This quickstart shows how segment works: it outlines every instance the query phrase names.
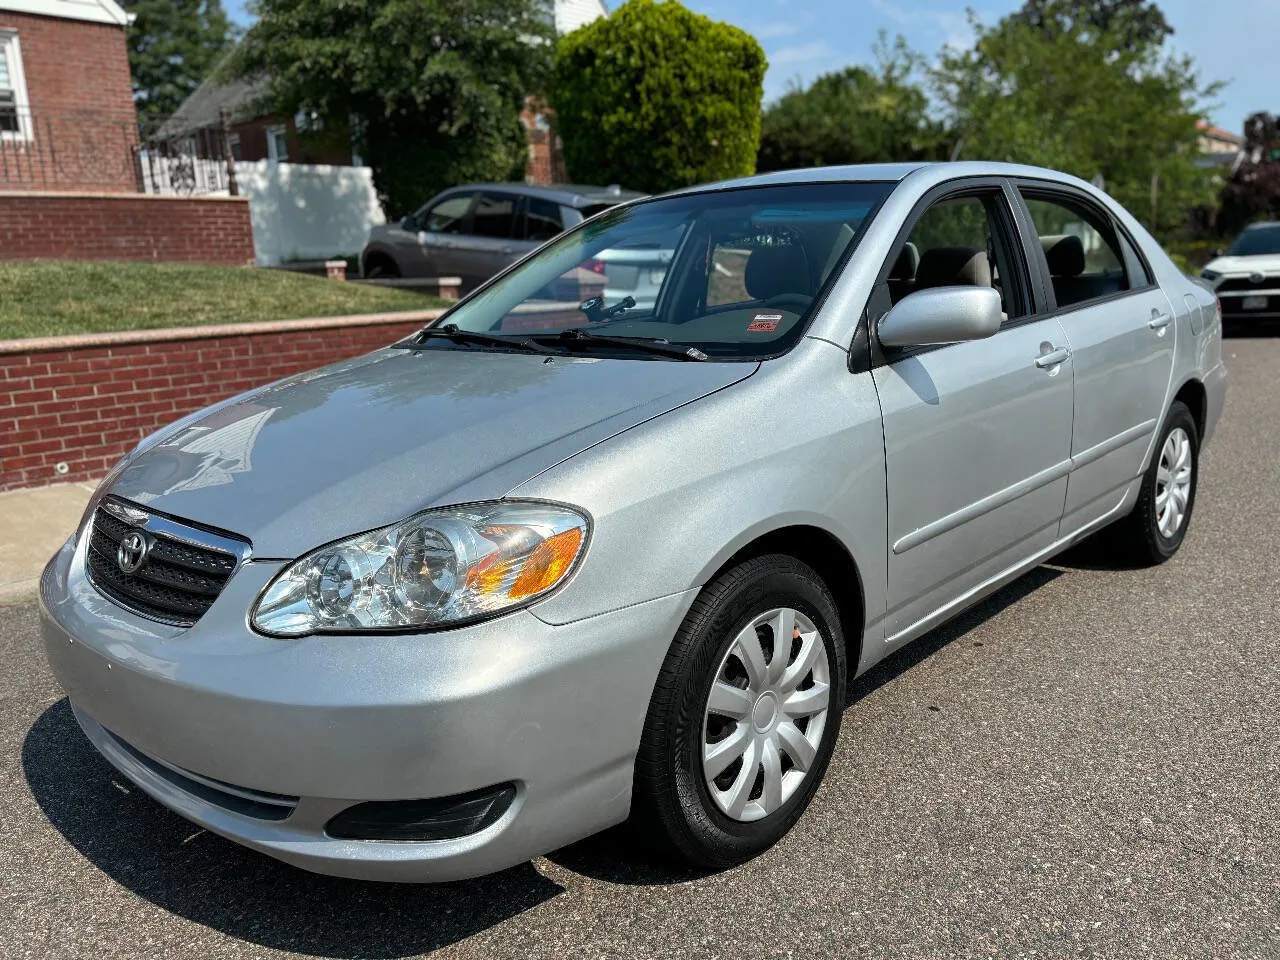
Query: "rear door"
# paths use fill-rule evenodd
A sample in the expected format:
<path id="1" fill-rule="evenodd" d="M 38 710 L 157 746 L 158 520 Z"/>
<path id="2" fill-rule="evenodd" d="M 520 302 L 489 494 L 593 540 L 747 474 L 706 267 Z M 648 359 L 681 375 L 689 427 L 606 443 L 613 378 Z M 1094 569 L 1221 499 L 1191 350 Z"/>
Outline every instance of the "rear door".
<path id="1" fill-rule="evenodd" d="M 1075 409 L 1071 448 L 1072 463 L 1061 534 L 1067 536 L 1109 515 L 1122 501 L 1130 485 L 1139 480 L 1153 436 L 1161 422 L 1170 386 L 1177 326 L 1173 306 L 1158 286 L 1137 248 L 1110 214 L 1084 192 L 1026 181 L 1019 186 L 1030 228 L 1039 237 L 1033 255 L 1050 299 L 1049 312 L 1063 326 L 1072 355 L 1075 383 Z"/>
<path id="2" fill-rule="evenodd" d="M 888 642 L 905 642 L 941 620 L 988 582 L 1047 548 L 1057 537 L 1067 483 L 1072 415 L 1072 371 L 1062 329 L 1054 318 L 1038 317 L 1023 243 L 1013 214 L 1011 189 L 1000 180 L 962 188 L 944 187 L 925 198 L 906 226 L 882 271 L 868 310 L 874 323 L 893 303 L 931 287 L 962 285 L 994 286 L 1000 291 L 1006 319 L 999 332 L 984 340 L 885 352 L 872 370 L 883 414 L 888 483 Z"/>

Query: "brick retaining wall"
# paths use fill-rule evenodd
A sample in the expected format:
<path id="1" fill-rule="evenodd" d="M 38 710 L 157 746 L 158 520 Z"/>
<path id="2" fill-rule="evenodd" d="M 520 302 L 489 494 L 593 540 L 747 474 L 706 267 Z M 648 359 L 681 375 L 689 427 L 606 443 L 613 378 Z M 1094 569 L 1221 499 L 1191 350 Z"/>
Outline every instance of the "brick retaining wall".
<path id="1" fill-rule="evenodd" d="M 37 486 L 59 481 L 97 478 L 146 435 L 185 414 L 261 384 L 385 346 L 420 327 L 439 311 L 413 313 L 249 324 L 0 342 L 0 490 Z"/>
<path id="2" fill-rule="evenodd" d="M 9 191 L 0 193 L 0 260 L 51 259 L 162 261 L 241 266 L 254 263 L 253 237 L 248 202 L 245 198 L 213 197 L 187 197 L 128 194 L 47 193 Z"/>

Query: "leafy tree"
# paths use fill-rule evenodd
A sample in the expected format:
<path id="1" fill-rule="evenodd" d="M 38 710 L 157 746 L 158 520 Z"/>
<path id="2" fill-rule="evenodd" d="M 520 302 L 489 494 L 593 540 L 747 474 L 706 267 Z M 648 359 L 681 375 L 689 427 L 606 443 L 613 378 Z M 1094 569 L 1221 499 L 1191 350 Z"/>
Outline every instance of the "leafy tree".
<path id="1" fill-rule="evenodd" d="M 1174 33 L 1163 13 L 1152 0 L 1069 0 L 1065 3 L 1054 0 L 1027 0 L 1017 15 L 1025 19 L 1029 24 L 1047 32 L 1067 31 L 1077 26 L 1115 35 L 1122 45 L 1128 47 L 1136 46 L 1159 45 Z"/>
<path id="2" fill-rule="evenodd" d="M 764 110 L 757 168 L 763 171 L 822 165 L 917 160 L 942 158 L 942 125 L 930 117 L 927 93 L 912 78 L 922 63 L 920 57 L 910 51 L 900 36 L 891 47 L 882 35 L 875 49 L 875 69 L 853 66 L 818 77 L 808 88 L 795 87 Z"/>
<path id="3" fill-rule="evenodd" d="M 758 41 L 742 30 L 693 13 L 674 0 L 628 0 L 609 17 L 596 20 L 561 39 L 555 58 L 552 94 L 569 174 L 580 182 L 617 183 L 648 193 L 753 173 L 760 134 L 760 109 L 766 60 Z"/>
<path id="4" fill-rule="evenodd" d="M 441 189 L 466 181 L 502 180 L 521 177 L 527 156 L 527 136 L 518 116 L 525 96 L 542 90 L 549 68 L 554 29 L 541 0 L 258 0 L 259 21 L 247 35 L 229 69 L 230 74 L 265 77 L 275 111 L 288 115 L 307 109 L 325 120 L 325 127 L 345 127 L 353 118 L 362 155 L 372 168 L 376 185 L 390 212 L 410 212 Z"/>
<path id="5" fill-rule="evenodd" d="M 1201 83 L 1192 59 L 1164 53 L 1162 40 L 1140 41 L 1137 34 L 1099 29 L 1088 17 L 1076 17 L 1074 0 L 1044 0 L 1036 5 L 1055 26 L 1048 30 L 1029 21 L 1024 9 L 988 27 L 973 19 L 977 39 L 974 48 L 965 51 L 945 50 L 934 73 L 937 92 L 951 115 L 960 157 L 1023 162 L 1060 169 L 1089 180 L 1100 174 L 1108 191 L 1159 235 L 1169 236 L 1185 224 L 1190 211 L 1214 197 L 1213 173 L 1196 166 L 1198 144 L 1197 122 L 1203 119 L 1206 102 L 1219 88 Z"/>
<path id="6" fill-rule="evenodd" d="M 126 33 L 135 101 L 140 126 L 144 136 L 153 133 L 199 85 L 234 42 L 235 33 L 219 0 L 126 0 L 125 7 L 135 18 Z"/>
<path id="7" fill-rule="evenodd" d="M 1280 219 L 1280 117 L 1266 112 L 1259 112 L 1249 117 L 1245 124 L 1244 158 L 1223 188 L 1217 228 L 1226 235 L 1234 235 L 1250 222 L 1262 219 Z"/>

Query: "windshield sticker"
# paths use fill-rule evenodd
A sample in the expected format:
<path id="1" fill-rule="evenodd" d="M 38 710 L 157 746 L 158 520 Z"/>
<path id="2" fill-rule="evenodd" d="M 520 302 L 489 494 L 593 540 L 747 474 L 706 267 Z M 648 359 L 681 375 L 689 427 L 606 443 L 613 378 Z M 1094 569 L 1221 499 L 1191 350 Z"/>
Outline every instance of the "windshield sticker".
<path id="1" fill-rule="evenodd" d="M 783 318 L 781 314 L 772 314 L 756 313 L 747 327 L 747 332 L 774 332 Z"/>

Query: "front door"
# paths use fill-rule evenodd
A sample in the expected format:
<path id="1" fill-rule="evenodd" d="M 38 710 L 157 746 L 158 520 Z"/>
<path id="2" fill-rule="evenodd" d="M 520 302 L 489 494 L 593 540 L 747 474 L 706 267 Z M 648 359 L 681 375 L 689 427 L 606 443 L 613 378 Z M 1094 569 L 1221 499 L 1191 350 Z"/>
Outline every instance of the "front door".
<path id="1" fill-rule="evenodd" d="M 458 275 L 458 268 L 456 244 L 468 220 L 469 212 L 476 194 L 466 191 L 457 191 L 438 199 L 415 215 L 419 228 L 417 233 L 405 236 L 405 255 L 396 254 L 405 277 L 446 277 Z"/>
<path id="2" fill-rule="evenodd" d="M 883 412 L 888 484 L 888 642 L 904 642 L 941 620 L 989 581 L 1048 547 L 1056 539 L 1069 473 L 1073 398 L 1071 361 L 1061 326 L 1052 318 L 1034 319 L 1028 272 L 1005 191 L 995 188 L 939 200 L 922 214 L 884 271 L 892 301 L 931 287 L 965 284 L 992 285 L 1000 291 L 1007 319 L 999 332 L 987 339 L 888 354 L 873 373 Z"/>
<path id="3" fill-rule="evenodd" d="M 468 291 L 498 273 L 516 258 L 518 249 L 528 249 L 527 245 L 516 239 L 517 209 L 521 198 L 513 194 L 490 191 L 485 191 L 477 197 L 466 232 L 456 238 L 457 273 L 462 278 L 464 290 Z"/>
<path id="4" fill-rule="evenodd" d="M 1080 195 L 1024 186 L 1021 191 L 1040 240 L 1041 267 L 1049 277 L 1058 317 L 1072 352 L 1075 382 L 1075 412 L 1071 451 L 1073 470 L 1069 480 L 1061 535 L 1069 535 L 1105 518 L 1121 504 L 1129 487 L 1139 481 L 1153 437 L 1160 426 L 1170 385 L 1177 325 L 1173 308 L 1153 279 L 1133 244 L 1120 232 L 1107 214 Z"/>

